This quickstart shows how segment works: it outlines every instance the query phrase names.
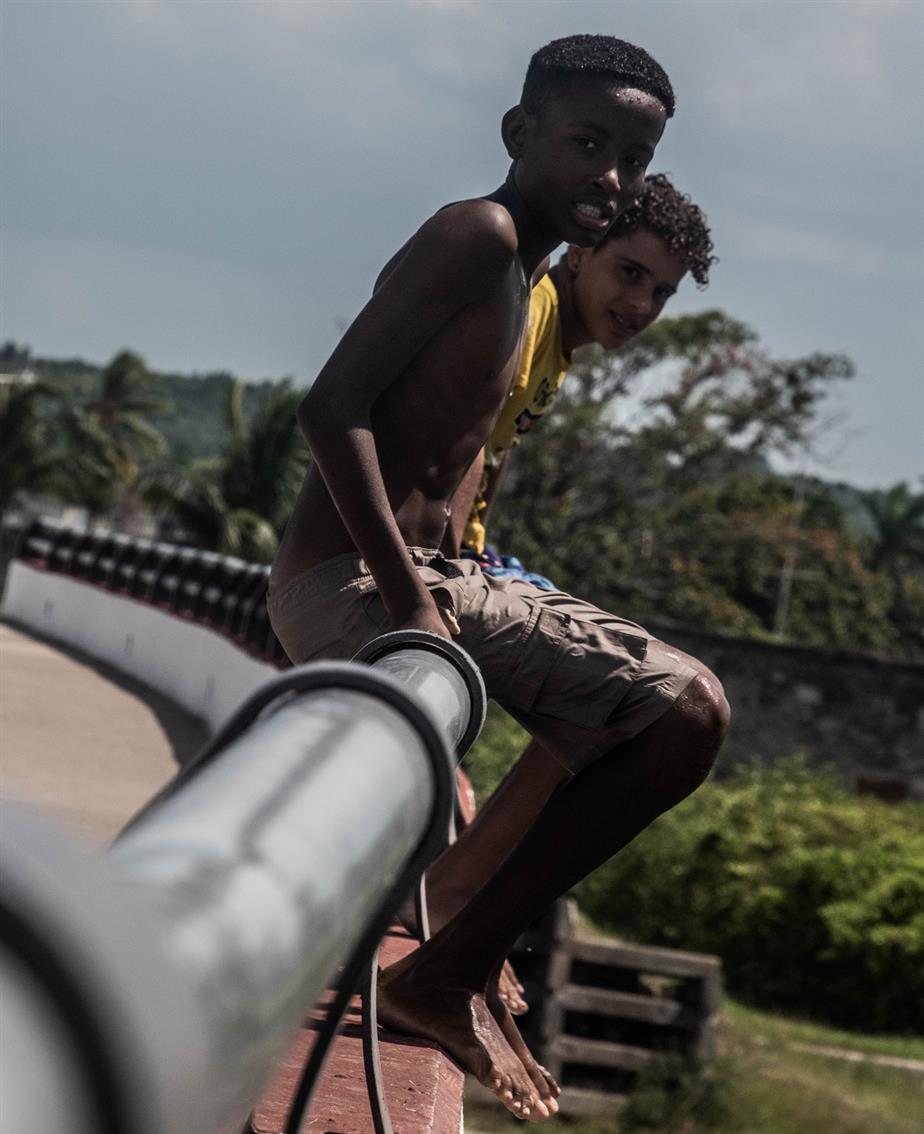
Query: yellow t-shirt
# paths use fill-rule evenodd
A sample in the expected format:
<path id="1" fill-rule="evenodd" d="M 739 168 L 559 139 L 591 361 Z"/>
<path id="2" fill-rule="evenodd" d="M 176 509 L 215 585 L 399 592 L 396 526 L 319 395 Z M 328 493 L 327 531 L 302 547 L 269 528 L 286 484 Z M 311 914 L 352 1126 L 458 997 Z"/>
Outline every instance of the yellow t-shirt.
<path id="1" fill-rule="evenodd" d="M 488 504 L 484 497 L 488 474 L 503 457 L 547 410 L 557 395 L 570 363 L 563 353 L 559 312 L 559 296 L 551 277 L 547 273 L 531 292 L 527 327 L 517 372 L 507 399 L 485 447 L 485 471 L 463 537 L 463 544 L 481 554 L 485 543 L 485 530 L 482 518 Z"/>

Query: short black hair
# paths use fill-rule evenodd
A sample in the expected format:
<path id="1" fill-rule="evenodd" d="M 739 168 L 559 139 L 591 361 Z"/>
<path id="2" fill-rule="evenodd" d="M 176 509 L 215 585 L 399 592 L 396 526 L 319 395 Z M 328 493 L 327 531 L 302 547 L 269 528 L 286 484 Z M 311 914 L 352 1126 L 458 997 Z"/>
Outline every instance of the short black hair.
<path id="1" fill-rule="evenodd" d="M 597 248 L 612 240 L 627 236 L 641 228 L 647 228 L 662 239 L 671 253 L 679 257 L 700 288 L 707 286 L 710 266 L 718 260 L 712 253 L 713 244 L 706 216 L 690 197 L 677 190 L 665 173 L 646 176 L 642 192 L 633 204 L 619 214 Z"/>
<path id="2" fill-rule="evenodd" d="M 675 112 L 675 97 L 669 78 L 661 66 L 643 49 L 612 36 L 584 34 L 554 40 L 536 52 L 530 60 L 519 104 L 530 113 L 538 112 L 543 103 L 576 81 L 594 76 L 610 78 L 653 95 L 663 104 L 668 118 Z"/>

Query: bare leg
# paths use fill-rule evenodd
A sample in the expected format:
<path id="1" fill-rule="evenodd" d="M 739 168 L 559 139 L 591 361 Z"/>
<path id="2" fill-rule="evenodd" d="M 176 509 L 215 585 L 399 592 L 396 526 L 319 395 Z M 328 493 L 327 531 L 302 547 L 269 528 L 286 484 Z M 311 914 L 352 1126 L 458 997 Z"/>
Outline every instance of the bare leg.
<path id="1" fill-rule="evenodd" d="M 531 826 L 553 793 L 569 777 L 564 768 L 545 748 L 533 740 L 472 822 L 461 831 L 456 841 L 427 870 L 427 884 L 432 906 L 431 921 L 436 914 L 439 929 L 468 902 L 478 889 L 489 879 Z"/>
<path id="2" fill-rule="evenodd" d="M 692 792 L 707 776 L 728 724 L 728 708 L 717 680 L 704 674 L 694 679 L 670 710 L 637 737 L 587 766 L 553 794 L 532 827 L 464 909 L 416 952 L 384 972 L 380 981 L 380 1019 L 401 1030 L 435 1040 L 519 1114 L 528 1106 L 532 1117 L 545 1117 L 555 1093 L 550 1083 L 545 1094 L 527 1071 L 526 1098 L 522 1079 L 515 1082 L 512 1104 L 497 1087 L 513 1049 L 486 1003 L 492 980 L 519 934 L 548 904 L 634 838 L 652 820 Z"/>
<path id="3" fill-rule="evenodd" d="M 461 831 L 457 840 L 427 871 L 428 912 L 432 931 L 436 932 L 466 905 L 480 887 L 489 879 L 533 823 L 553 793 L 568 777 L 566 770 L 543 746 L 533 739 L 518 761 L 471 823 Z M 528 1009 L 521 985 L 508 961 L 504 961 L 499 978 L 498 989 L 502 1001 L 513 1014 L 522 1016 Z"/>

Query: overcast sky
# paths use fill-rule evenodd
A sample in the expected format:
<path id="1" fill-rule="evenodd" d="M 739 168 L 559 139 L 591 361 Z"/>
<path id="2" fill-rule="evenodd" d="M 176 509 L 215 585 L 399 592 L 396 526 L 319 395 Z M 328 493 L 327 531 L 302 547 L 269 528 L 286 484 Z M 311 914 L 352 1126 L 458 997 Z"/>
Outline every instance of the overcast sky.
<path id="1" fill-rule="evenodd" d="M 123 345 L 140 351 L 155 370 L 229 370 L 249 378 L 290 374 L 309 382 L 365 299 L 379 267 L 428 214 L 447 201 L 491 191 L 507 172 L 498 121 L 517 96 L 530 53 L 553 37 L 579 32 L 613 33 L 647 48 L 671 75 L 679 103 L 651 169 L 667 171 L 708 213 L 720 261 L 704 294 L 687 281 L 667 311 L 681 313 L 718 305 L 752 325 L 776 355 L 843 350 L 856 360 L 859 375 L 829 406 L 840 422 L 808 469 L 863 485 L 883 485 L 924 475 L 924 3 L 902 0 L 613 2 L 589 0 L 335 0 L 94 0 L 0 0 L 0 223 L 0 336 L 30 345 L 35 353 L 105 361 Z"/>

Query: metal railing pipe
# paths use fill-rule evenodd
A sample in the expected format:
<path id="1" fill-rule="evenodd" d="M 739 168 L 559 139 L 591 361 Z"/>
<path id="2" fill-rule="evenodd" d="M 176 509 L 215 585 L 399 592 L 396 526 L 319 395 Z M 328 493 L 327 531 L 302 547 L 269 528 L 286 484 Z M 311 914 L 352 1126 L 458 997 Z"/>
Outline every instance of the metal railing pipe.
<path id="1" fill-rule="evenodd" d="M 487 699 L 484 683 L 478 667 L 467 653 L 452 640 L 425 631 L 407 630 L 387 633 L 372 640 L 356 654 L 353 660 L 374 667 L 377 673 L 391 676 L 437 719 L 445 730 L 446 737 L 460 760 L 480 733 L 485 720 Z"/>
<path id="2" fill-rule="evenodd" d="M 53 1005 L 64 999 L 71 1007 L 59 1013 L 62 1037 L 83 1037 L 72 1051 L 78 1065 L 94 1060 L 94 1128 L 111 1134 L 230 1134 L 242 1129 L 249 1109 L 306 1012 L 361 947 L 371 949 L 422 870 L 444 842 L 452 802 L 452 750 L 479 724 L 485 707 L 471 693 L 481 678 L 457 646 L 440 647 L 420 636 L 389 644 L 378 664 L 320 663 L 290 670 L 252 697 L 199 758 L 131 822 L 103 861 L 82 860 L 53 838 L 23 857 L 30 840 L 14 822 L 12 856 L 5 854 L 0 890 L 0 945 L 17 956 L 17 941 L 54 959 L 34 975 Z"/>

